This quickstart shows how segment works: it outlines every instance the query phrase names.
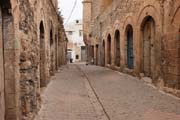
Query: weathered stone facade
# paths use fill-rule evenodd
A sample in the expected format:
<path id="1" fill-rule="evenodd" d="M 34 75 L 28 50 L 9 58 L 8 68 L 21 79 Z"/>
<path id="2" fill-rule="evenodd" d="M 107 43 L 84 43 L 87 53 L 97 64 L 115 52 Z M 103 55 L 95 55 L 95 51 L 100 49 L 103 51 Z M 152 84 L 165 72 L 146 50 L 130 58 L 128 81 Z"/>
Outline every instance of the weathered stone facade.
<path id="1" fill-rule="evenodd" d="M 180 1 L 178 0 L 84 0 L 84 18 L 83 16 L 84 24 L 84 40 L 86 43 L 88 51 L 88 58 L 89 62 L 94 57 L 95 64 L 110 67 L 114 69 L 132 74 L 141 77 L 150 77 L 155 85 L 160 88 L 166 91 L 174 94 L 180 97 L 180 54 Z"/>
<path id="2" fill-rule="evenodd" d="M 0 3 L 0 120 L 29 120 L 33 119 L 41 107 L 41 103 L 40 88 L 44 87 L 48 84 L 50 76 L 54 74 L 54 73 L 61 65 L 66 64 L 66 52 L 67 40 L 63 26 L 63 21 L 61 17 L 58 12 L 57 4 L 57 0 L 1 0 Z"/>

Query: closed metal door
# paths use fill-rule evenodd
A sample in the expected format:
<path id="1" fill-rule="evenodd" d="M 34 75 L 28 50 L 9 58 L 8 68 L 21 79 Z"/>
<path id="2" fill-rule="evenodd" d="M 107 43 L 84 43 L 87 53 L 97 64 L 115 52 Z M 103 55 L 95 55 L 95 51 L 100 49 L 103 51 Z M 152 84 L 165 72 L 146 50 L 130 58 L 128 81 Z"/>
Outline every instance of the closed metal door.
<path id="1" fill-rule="evenodd" d="M 127 34 L 127 57 L 128 67 L 129 69 L 133 69 L 134 67 L 134 60 L 133 47 L 133 35 L 132 31 L 129 31 Z"/>
<path id="2" fill-rule="evenodd" d="M 87 47 L 83 46 L 81 48 L 81 61 L 84 62 L 86 61 L 86 48 Z"/>

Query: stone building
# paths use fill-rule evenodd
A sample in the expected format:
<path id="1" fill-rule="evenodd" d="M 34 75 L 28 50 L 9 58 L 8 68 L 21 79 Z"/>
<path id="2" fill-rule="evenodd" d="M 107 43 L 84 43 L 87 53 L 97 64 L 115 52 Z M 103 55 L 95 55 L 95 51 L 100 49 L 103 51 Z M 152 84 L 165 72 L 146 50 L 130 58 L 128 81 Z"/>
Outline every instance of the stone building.
<path id="1" fill-rule="evenodd" d="M 88 57 L 89 62 L 93 57 L 95 64 L 105 66 L 137 76 L 142 77 L 142 78 L 147 77 L 152 79 L 152 83 L 159 88 L 176 95 L 180 97 L 180 31 L 180 0 L 84 0 L 83 2 L 84 8 L 83 12 L 84 32 L 84 40 L 86 44 L 88 52 Z"/>
<path id="2" fill-rule="evenodd" d="M 72 57 L 73 61 L 74 62 L 84 62 L 86 60 L 86 56 L 85 45 L 83 39 L 82 20 L 76 20 L 72 22 L 65 25 L 65 29 L 68 40 L 67 48 L 68 50 L 67 52 L 68 62 Z"/>
<path id="3" fill-rule="evenodd" d="M 45 87 L 48 83 L 51 75 L 62 65 L 66 63 L 66 48 L 67 40 L 63 26 L 63 21 L 61 17 L 58 12 L 57 4 L 57 0 L 0 0 L 0 120 L 31 120 L 39 110 L 41 106 L 40 88 Z"/>

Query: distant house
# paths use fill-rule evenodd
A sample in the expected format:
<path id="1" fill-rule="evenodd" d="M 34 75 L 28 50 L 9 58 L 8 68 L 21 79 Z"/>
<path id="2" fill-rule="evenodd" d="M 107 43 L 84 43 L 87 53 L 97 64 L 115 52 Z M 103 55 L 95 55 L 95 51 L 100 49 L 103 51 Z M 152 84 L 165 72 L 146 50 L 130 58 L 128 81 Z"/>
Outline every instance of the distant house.
<path id="1" fill-rule="evenodd" d="M 82 62 L 86 60 L 85 57 L 86 59 L 85 45 L 83 39 L 82 20 L 76 20 L 66 25 L 65 26 L 66 35 L 67 35 L 69 41 L 68 44 L 67 48 L 68 50 L 68 59 L 70 62 L 70 59 L 73 59 L 73 62 Z"/>

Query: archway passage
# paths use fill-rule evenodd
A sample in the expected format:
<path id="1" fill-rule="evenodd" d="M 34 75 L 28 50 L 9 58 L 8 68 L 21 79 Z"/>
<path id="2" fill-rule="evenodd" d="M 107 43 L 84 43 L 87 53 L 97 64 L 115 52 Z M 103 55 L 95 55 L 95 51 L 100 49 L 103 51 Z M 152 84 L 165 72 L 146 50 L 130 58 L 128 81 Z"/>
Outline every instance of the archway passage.
<path id="1" fill-rule="evenodd" d="M 149 16 L 145 18 L 142 24 L 142 32 L 143 48 L 143 71 L 145 75 L 146 76 L 151 77 L 152 73 L 154 69 L 155 61 L 154 51 L 155 29 L 155 22 L 153 18 Z"/>
<path id="2" fill-rule="evenodd" d="M 102 46 L 102 66 L 105 66 L 105 41 L 103 39 Z"/>
<path id="3" fill-rule="evenodd" d="M 99 59 L 99 53 L 98 55 L 99 49 L 99 45 L 96 45 L 96 65 L 98 65 Z"/>
<path id="4" fill-rule="evenodd" d="M 45 75 L 45 41 L 44 30 L 44 26 L 42 21 L 41 21 L 39 29 L 40 29 L 40 87 L 45 87 L 46 86 Z"/>
<path id="5" fill-rule="evenodd" d="M 128 25 L 126 29 L 127 44 L 127 66 L 129 69 L 133 69 L 134 67 L 134 58 L 133 43 L 133 29 L 131 25 Z"/>
<path id="6" fill-rule="evenodd" d="M 92 45 L 91 48 L 91 64 L 94 64 L 94 45 Z"/>
<path id="7" fill-rule="evenodd" d="M 58 38 L 56 34 L 55 36 L 55 67 L 57 71 L 58 69 Z"/>
<path id="8" fill-rule="evenodd" d="M 53 54 L 54 50 L 54 43 L 53 36 L 53 32 L 54 31 L 50 30 L 50 75 L 53 75 L 54 73 L 53 74 L 54 70 L 54 52 Z"/>
<path id="9" fill-rule="evenodd" d="M 107 64 L 111 64 L 111 37 L 112 36 L 108 35 L 107 42 Z"/>
<path id="10" fill-rule="evenodd" d="M 115 65 L 119 67 L 120 67 L 120 34 L 119 30 L 116 30 L 115 35 Z"/>

